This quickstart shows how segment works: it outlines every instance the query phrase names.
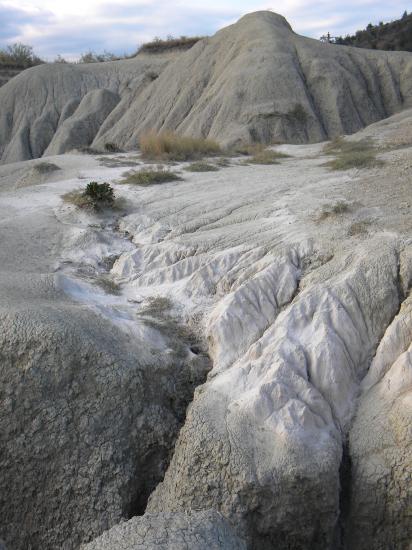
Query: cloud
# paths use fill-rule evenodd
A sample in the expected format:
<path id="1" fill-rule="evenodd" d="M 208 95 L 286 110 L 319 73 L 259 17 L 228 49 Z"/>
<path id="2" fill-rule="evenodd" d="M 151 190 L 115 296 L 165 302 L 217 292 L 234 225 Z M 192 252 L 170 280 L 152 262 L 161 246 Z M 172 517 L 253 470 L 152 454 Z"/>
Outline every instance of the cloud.
<path id="1" fill-rule="evenodd" d="M 115 3 L 104 0 L 0 0 L 0 45 L 20 41 L 33 46 L 38 55 L 51 59 L 59 53 L 70 60 L 91 49 L 97 52 L 107 50 L 118 54 L 135 51 L 138 45 L 156 36 L 163 37 L 170 35 L 210 35 L 220 28 L 233 22 L 246 13 L 261 9 L 270 9 L 283 15 L 287 18 L 296 32 L 317 38 L 326 32 L 336 35 L 351 33 L 371 22 L 387 21 L 401 16 L 404 10 L 409 8 L 408 1 L 394 0 L 390 3 L 382 0 L 348 0 L 344 2 L 333 0 L 280 0 L 273 2 L 262 0 L 199 0 L 190 4 L 185 0 L 121 0 Z"/>

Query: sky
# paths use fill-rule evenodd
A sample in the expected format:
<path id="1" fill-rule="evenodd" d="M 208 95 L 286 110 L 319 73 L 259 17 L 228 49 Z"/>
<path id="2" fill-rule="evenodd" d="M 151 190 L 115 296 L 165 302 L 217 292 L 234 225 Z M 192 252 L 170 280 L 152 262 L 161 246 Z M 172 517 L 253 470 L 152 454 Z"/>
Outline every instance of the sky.
<path id="1" fill-rule="evenodd" d="M 270 9 L 286 17 L 294 30 L 300 34 L 316 38 L 328 32 L 333 36 L 346 35 L 363 28 L 369 23 L 387 22 L 400 17 L 405 10 L 411 11 L 410 2 L 398 0 L 318 0 L 200 0 L 196 1 L 164 0 L 120 0 L 116 1 L 102 0 L 0 0 L 0 48 L 18 41 L 33 46 L 35 53 L 50 62 L 59 54 L 68 60 L 76 60 L 81 54 L 91 50 L 99 54 L 105 50 L 119 55 L 134 52 L 139 45 L 156 37 L 164 38 L 170 35 L 212 35 L 219 29 L 234 22 L 243 15 L 253 11 Z"/>

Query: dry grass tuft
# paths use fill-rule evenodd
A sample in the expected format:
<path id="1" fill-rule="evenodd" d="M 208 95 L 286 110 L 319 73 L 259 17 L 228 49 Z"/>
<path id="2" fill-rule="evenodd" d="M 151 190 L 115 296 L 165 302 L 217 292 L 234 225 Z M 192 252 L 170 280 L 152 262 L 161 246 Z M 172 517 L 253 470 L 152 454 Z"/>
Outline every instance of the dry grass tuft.
<path id="1" fill-rule="evenodd" d="M 166 170 L 162 168 L 158 168 L 156 169 L 152 169 L 136 171 L 131 171 L 126 173 L 120 183 L 125 184 L 132 184 L 142 186 L 147 186 L 159 184 L 176 181 L 180 181 L 183 179 L 177 174 L 169 170 Z"/>
<path id="2" fill-rule="evenodd" d="M 196 138 L 185 136 L 180 136 L 174 132 L 170 131 L 159 132 L 151 131 L 140 137 L 139 142 L 142 157 L 148 160 L 175 161 L 183 161 L 200 159 L 205 156 L 214 156 L 220 154 L 221 150 L 219 144 L 212 140 L 201 138 Z"/>

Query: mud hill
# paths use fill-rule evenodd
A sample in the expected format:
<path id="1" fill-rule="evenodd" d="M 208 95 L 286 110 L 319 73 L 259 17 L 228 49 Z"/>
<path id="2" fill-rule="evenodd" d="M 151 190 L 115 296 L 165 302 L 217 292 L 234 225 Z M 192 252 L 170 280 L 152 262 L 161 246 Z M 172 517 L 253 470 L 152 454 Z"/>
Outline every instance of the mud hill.
<path id="1" fill-rule="evenodd" d="M 3 163 L 62 153 L 84 146 L 102 149 L 109 143 L 124 149 L 137 149 L 139 134 L 149 129 L 172 129 L 185 134 L 214 138 L 224 144 L 253 141 L 303 143 L 320 141 L 340 135 L 353 133 L 412 104 L 412 55 L 408 53 L 371 51 L 326 44 L 296 35 L 284 18 L 271 12 L 257 12 L 245 16 L 235 24 L 220 31 L 214 36 L 199 41 L 187 51 L 174 56 L 142 54 L 133 59 L 87 65 L 55 65 L 32 68 L 19 75 L 0 90 L 0 156 Z"/>

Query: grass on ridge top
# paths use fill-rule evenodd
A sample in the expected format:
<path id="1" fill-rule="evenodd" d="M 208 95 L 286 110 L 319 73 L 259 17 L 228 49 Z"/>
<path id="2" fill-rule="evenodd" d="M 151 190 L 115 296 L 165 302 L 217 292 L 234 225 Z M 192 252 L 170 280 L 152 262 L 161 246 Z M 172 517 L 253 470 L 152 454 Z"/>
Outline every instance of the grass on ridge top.
<path id="1" fill-rule="evenodd" d="M 169 170 L 166 170 L 162 168 L 155 169 L 145 169 L 137 171 L 130 171 L 124 174 L 124 178 L 119 183 L 126 184 L 132 184 L 142 186 L 146 186 L 165 183 L 175 181 L 181 181 L 183 178 L 177 174 Z"/>
<path id="2" fill-rule="evenodd" d="M 148 160 L 173 161 L 180 161 L 197 160 L 206 156 L 215 156 L 221 154 L 221 149 L 218 143 L 209 139 L 199 138 L 195 138 L 187 136 L 181 136 L 174 132 L 170 131 L 165 131 L 159 132 L 151 131 L 140 136 L 139 143 L 141 153 L 143 158 Z"/>

